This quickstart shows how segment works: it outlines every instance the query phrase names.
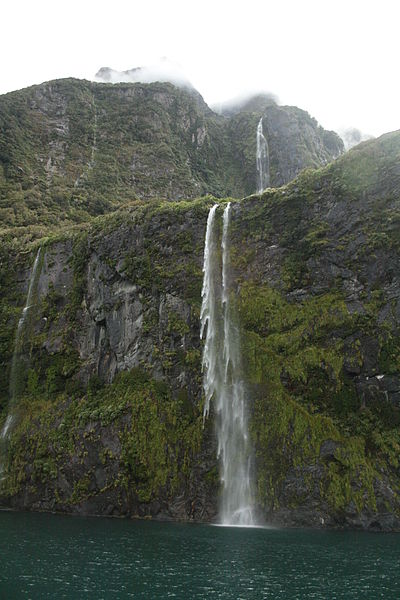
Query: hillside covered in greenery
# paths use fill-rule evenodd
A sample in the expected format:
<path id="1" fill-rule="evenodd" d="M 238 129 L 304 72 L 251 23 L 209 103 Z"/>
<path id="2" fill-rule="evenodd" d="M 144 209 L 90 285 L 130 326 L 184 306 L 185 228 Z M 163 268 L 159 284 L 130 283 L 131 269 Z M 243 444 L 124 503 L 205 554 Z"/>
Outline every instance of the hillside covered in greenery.
<path id="1" fill-rule="evenodd" d="M 253 193 L 256 188 L 256 130 L 259 119 L 264 113 L 264 130 L 270 129 L 271 185 L 287 184 L 302 168 L 324 164 L 344 151 L 342 141 L 335 133 L 323 130 L 306 112 L 296 108 L 259 103 L 230 117 L 219 116 L 210 109 L 196 91 L 177 88 L 168 83 L 139 84 L 103 84 L 65 78 L 0 96 L 0 224 L 9 227 L 20 226 L 56 227 L 70 223 L 82 223 L 92 216 L 105 214 L 126 203 L 136 199 L 147 200 L 153 198 L 173 200 L 194 198 L 206 194 L 222 197 L 232 196 L 238 198 Z"/>
<path id="2" fill-rule="evenodd" d="M 25 302 L 35 257 L 41 247 L 33 292 L 34 304 L 19 343 L 13 408 L 16 418 L 6 453 L 0 497 L 2 506 L 85 514 L 134 515 L 187 520 L 214 520 L 217 509 L 219 482 L 212 418 L 204 424 L 199 322 L 205 228 L 209 208 L 218 201 L 217 219 L 222 232 L 223 196 L 232 196 L 232 262 L 235 293 L 232 298 L 240 334 L 256 463 L 257 503 L 265 521 L 282 524 L 400 530 L 400 132 L 395 132 L 364 143 L 327 165 L 305 170 L 284 185 L 252 196 L 254 171 L 246 171 L 246 162 L 228 161 L 227 155 L 254 157 L 255 131 L 260 114 L 243 111 L 228 117 L 214 115 L 199 97 L 165 84 L 123 84 L 115 86 L 64 80 L 1 97 L 1 147 L 2 238 L 0 262 L 0 300 L 1 424 L 6 421 L 16 328 Z M 262 114 L 269 128 L 274 111 L 297 112 L 269 103 Z M 144 113 L 131 113 L 133 98 Z M 74 109 L 83 119 L 68 117 Z"/>

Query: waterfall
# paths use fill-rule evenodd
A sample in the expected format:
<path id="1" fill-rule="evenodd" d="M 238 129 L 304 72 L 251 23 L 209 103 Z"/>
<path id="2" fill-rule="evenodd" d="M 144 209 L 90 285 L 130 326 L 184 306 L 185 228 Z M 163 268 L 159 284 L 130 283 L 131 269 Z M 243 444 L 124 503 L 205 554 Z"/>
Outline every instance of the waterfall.
<path id="1" fill-rule="evenodd" d="M 269 150 L 268 143 L 263 132 L 263 119 L 261 116 L 257 128 L 257 150 L 256 154 L 257 176 L 257 193 L 261 194 L 270 184 Z"/>
<path id="2" fill-rule="evenodd" d="M 21 391 L 20 386 L 26 369 L 26 365 L 23 359 L 23 350 L 27 328 L 31 311 L 36 305 L 36 300 L 38 277 L 40 274 L 39 266 L 41 254 L 41 248 L 39 248 L 35 258 L 29 282 L 28 291 L 25 304 L 18 322 L 14 345 L 14 350 L 11 364 L 11 368 L 9 388 L 9 400 L 8 415 L 0 434 L 0 439 L 3 452 L 15 420 L 14 410 L 17 397 Z M 0 473 L 2 470 L 2 466 L 0 462 Z"/>
<path id="3" fill-rule="evenodd" d="M 255 525 L 251 473 L 251 446 L 248 433 L 248 424 L 246 406 L 246 392 L 242 372 L 239 333 L 232 315 L 230 277 L 230 238 L 229 234 L 231 211 L 231 202 L 224 209 L 221 250 L 222 254 L 222 271 L 219 267 L 219 251 L 215 222 L 216 204 L 211 208 L 208 216 L 204 255 L 201 319 L 201 337 L 205 337 L 202 365 L 203 369 L 203 384 L 205 397 L 204 418 L 209 414 L 210 402 L 213 398 L 216 416 L 216 428 L 222 488 L 220 508 L 220 522 L 225 525 L 250 526 Z"/>
<path id="4" fill-rule="evenodd" d="M 210 210 L 208 215 L 205 242 L 203 270 L 202 303 L 200 316 L 201 324 L 200 337 L 203 338 L 205 333 L 205 342 L 202 360 L 203 380 L 203 385 L 205 397 L 205 402 L 203 416 L 204 419 L 208 416 L 209 412 L 211 398 L 216 392 L 216 388 L 219 378 L 218 367 L 218 338 L 219 318 L 217 268 L 215 258 L 217 250 L 217 245 L 215 227 L 215 213 L 218 206 L 216 203 Z"/>

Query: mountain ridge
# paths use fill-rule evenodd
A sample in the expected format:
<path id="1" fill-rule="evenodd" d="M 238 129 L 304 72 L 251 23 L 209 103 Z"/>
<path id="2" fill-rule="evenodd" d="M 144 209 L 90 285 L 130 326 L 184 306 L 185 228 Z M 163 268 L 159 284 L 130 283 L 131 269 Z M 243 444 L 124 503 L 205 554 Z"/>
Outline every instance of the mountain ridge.
<path id="1" fill-rule="evenodd" d="M 40 222 L 52 226 L 58 223 L 79 223 L 96 214 L 104 214 L 129 201 L 159 197 L 168 199 L 193 198 L 209 193 L 217 197 L 242 197 L 256 190 L 256 127 L 261 114 L 250 112 L 239 113 L 227 119 L 213 113 L 198 93 L 177 88 L 170 83 L 136 83 L 104 84 L 68 78 L 42 84 L 0 96 L 0 222 L 7 226 L 25 226 Z M 343 145 L 336 133 L 323 131 L 307 113 L 294 107 L 272 107 L 265 112 L 265 130 L 271 129 L 271 186 L 284 184 L 303 168 L 324 164 L 343 151 Z"/>

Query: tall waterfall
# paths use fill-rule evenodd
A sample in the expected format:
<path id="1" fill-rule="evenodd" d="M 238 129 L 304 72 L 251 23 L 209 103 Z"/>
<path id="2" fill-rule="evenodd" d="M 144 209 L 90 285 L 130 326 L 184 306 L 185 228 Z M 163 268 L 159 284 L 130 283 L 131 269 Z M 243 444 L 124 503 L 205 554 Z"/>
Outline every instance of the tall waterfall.
<path id="1" fill-rule="evenodd" d="M 268 143 L 263 132 L 263 119 L 261 116 L 257 128 L 257 150 L 256 154 L 257 176 L 257 193 L 259 194 L 263 192 L 270 184 L 269 150 Z"/>
<path id="2" fill-rule="evenodd" d="M 220 309 L 219 292 L 220 283 L 218 280 L 218 271 L 216 257 L 218 249 L 215 228 L 215 213 L 218 206 L 216 203 L 210 210 L 208 215 L 205 242 L 203 270 L 202 303 L 200 318 L 201 322 L 200 338 L 205 337 L 205 342 L 202 360 L 202 369 L 204 374 L 203 381 L 203 385 L 205 397 L 205 401 L 203 417 L 204 419 L 208 416 L 211 398 L 217 393 L 217 386 L 220 379 L 220 368 L 218 352 L 219 344 L 219 331 Z"/>
<path id="3" fill-rule="evenodd" d="M 15 420 L 15 416 L 14 411 L 17 398 L 21 390 L 19 388 L 24 377 L 26 366 L 23 358 L 24 346 L 26 331 L 29 321 L 29 316 L 36 303 L 36 298 L 38 278 L 40 275 L 39 267 L 41 254 L 41 248 L 39 248 L 35 258 L 29 282 L 28 291 L 25 304 L 18 322 L 15 339 L 13 356 L 11 366 L 9 389 L 9 400 L 8 415 L 0 434 L 1 450 L 4 450 L 8 438 Z M 1 457 L 0 457 L 0 474 L 2 470 Z"/>
<path id="4" fill-rule="evenodd" d="M 255 524 L 251 471 L 251 446 L 249 438 L 245 388 L 242 378 L 242 372 L 239 333 L 232 315 L 230 280 L 230 240 L 229 229 L 232 204 L 228 203 L 223 214 L 222 249 L 222 270 L 219 266 L 219 252 L 215 222 L 216 204 L 211 208 L 208 216 L 204 255 L 201 321 L 201 337 L 205 337 L 203 356 L 203 383 L 205 396 L 204 417 L 208 416 L 211 398 L 214 402 L 216 417 L 216 427 L 222 487 L 220 510 L 221 525 L 251 526 Z"/>

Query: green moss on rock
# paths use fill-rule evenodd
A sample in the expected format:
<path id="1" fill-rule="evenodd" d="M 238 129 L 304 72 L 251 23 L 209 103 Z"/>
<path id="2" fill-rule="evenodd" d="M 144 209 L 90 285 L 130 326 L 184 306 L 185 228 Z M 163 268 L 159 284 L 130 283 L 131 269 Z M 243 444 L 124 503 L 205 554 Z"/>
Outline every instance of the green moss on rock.
<path id="1" fill-rule="evenodd" d="M 190 475 L 194 459 L 200 448 L 202 439 L 202 419 L 198 411 L 194 414 L 182 396 L 173 397 L 167 385 L 151 379 L 144 373 L 138 370 L 119 374 L 112 384 L 88 389 L 87 395 L 68 398 L 63 394 L 46 399 L 27 395 L 18 409 L 18 423 L 13 431 L 9 446 L 9 458 L 2 493 L 11 496 L 15 495 L 23 488 L 34 488 L 38 483 L 47 484 L 66 473 L 68 464 L 81 462 L 81 466 L 68 474 L 73 491 L 66 497 L 56 480 L 54 485 L 59 501 L 71 505 L 100 492 L 93 484 L 93 473 L 84 459 L 90 449 L 87 440 L 94 439 L 96 443 L 96 453 L 101 454 L 104 468 L 116 461 L 118 466 L 117 471 L 108 481 L 108 485 L 125 488 L 136 495 L 140 502 L 148 502 L 158 497 L 165 489 L 168 496 L 173 495 Z M 119 448 L 118 454 L 112 453 L 107 444 L 111 438 Z"/>

